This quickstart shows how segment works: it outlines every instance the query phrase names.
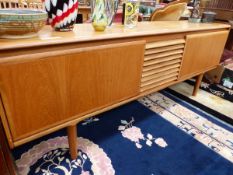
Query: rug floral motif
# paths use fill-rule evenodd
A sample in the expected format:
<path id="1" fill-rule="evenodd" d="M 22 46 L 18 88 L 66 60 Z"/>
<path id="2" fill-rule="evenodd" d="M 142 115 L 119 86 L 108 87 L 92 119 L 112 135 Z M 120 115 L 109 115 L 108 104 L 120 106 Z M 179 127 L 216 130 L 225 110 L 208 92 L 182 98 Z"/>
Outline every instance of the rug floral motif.
<path id="1" fill-rule="evenodd" d="M 145 142 L 147 146 L 151 147 L 153 143 L 153 142 L 157 145 L 164 148 L 167 146 L 168 146 L 166 142 L 163 138 L 155 138 L 149 133 L 147 133 L 146 138 L 139 127 L 133 126 L 133 122 L 135 121 L 133 117 L 132 118 L 128 123 L 126 120 L 121 120 L 121 124 L 118 128 L 118 130 L 120 130 L 123 137 L 124 137 L 135 143 L 135 146 L 139 149 L 143 148 L 141 142 Z"/>
<path id="2" fill-rule="evenodd" d="M 100 147 L 89 140 L 80 137 L 77 139 L 78 145 L 78 155 L 77 159 L 73 160 L 68 159 L 69 153 L 67 137 L 63 136 L 64 137 L 57 137 L 50 139 L 45 142 L 41 142 L 40 144 L 36 145 L 21 156 L 21 159 L 17 160 L 16 163 L 20 174 L 24 175 L 29 174 L 41 174 L 45 175 L 60 174 L 70 175 L 74 174 L 87 175 L 99 174 L 100 175 L 111 175 L 115 174 L 114 170 L 111 164 L 111 161 L 106 154 Z M 88 168 L 87 162 L 92 165 Z M 85 170 L 86 167 L 90 170 Z"/>
<path id="3" fill-rule="evenodd" d="M 78 156 L 74 161 L 70 158 L 66 133 L 64 130 L 59 131 L 37 141 L 23 145 L 13 151 L 16 159 L 16 164 L 21 175 L 122 175 L 210 175 L 232 175 L 233 169 L 233 127 L 217 120 L 212 116 L 206 112 L 180 99 L 165 91 L 160 92 L 152 94 L 140 99 L 115 109 L 83 121 L 78 124 L 78 131 L 77 146 Z"/>

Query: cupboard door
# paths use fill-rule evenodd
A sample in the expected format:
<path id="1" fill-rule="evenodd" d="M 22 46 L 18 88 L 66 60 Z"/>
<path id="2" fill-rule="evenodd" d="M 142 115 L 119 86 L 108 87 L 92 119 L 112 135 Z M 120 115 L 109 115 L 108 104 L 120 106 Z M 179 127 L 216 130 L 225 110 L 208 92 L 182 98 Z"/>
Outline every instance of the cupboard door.
<path id="1" fill-rule="evenodd" d="M 110 105 L 139 94 L 139 90 L 143 59 L 145 42 L 138 41 L 128 43 L 114 44 L 101 47 L 89 48 L 91 49 L 86 51 L 75 55 L 75 57 L 70 57 L 69 62 L 68 84 L 69 102 L 69 116 L 81 115 Z"/>
<path id="2" fill-rule="evenodd" d="M 140 81 L 145 42 L 143 41 L 136 41 L 127 43 L 113 44 L 83 48 L 75 48 L 44 53 L 35 53 L 28 55 L 20 56 L 21 59 L 0 64 L 0 86 L 1 94 L 8 122 L 14 142 L 32 135 L 61 124 L 66 121 L 79 117 L 94 110 L 99 109 L 139 94 L 139 83 Z"/>
<path id="3" fill-rule="evenodd" d="M 65 56 L 61 56 L 51 57 L 47 56 L 40 59 L 35 59 L 28 61 L 22 61 L 15 63 L 13 62 L 0 65 L 0 81 L 1 85 L 0 87 L 2 99 L 13 141 L 16 141 L 39 132 L 46 128 L 53 126 L 56 122 L 61 121 L 67 116 L 65 109 L 65 106 L 67 101 L 65 95 Z M 38 56 L 35 54 L 24 56 L 26 57 Z M 23 55 L 20 59 L 24 59 Z"/>
<path id="4" fill-rule="evenodd" d="M 213 32 L 209 33 L 197 34 L 187 35 L 186 40 L 186 44 L 184 52 L 182 64 L 180 74 L 180 78 L 183 78 L 191 76 L 192 74 L 204 72 L 208 69 L 213 68 L 213 67 L 218 65 L 226 42 L 229 31 L 220 31 L 218 32 Z"/>

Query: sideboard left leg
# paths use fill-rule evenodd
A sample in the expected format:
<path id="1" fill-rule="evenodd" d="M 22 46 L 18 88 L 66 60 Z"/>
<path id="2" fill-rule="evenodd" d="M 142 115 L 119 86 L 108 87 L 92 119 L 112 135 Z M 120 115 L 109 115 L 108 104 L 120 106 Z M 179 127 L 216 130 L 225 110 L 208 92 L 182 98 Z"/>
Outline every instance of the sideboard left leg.
<path id="1" fill-rule="evenodd" d="M 196 81 L 194 86 L 193 93 L 193 94 L 191 95 L 196 96 L 199 89 L 200 85 L 201 84 L 204 73 L 201 74 L 196 77 Z"/>
<path id="2" fill-rule="evenodd" d="M 68 139 L 70 153 L 71 157 L 73 160 L 77 158 L 77 130 L 76 125 L 72 125 L 67 127 Z"/>

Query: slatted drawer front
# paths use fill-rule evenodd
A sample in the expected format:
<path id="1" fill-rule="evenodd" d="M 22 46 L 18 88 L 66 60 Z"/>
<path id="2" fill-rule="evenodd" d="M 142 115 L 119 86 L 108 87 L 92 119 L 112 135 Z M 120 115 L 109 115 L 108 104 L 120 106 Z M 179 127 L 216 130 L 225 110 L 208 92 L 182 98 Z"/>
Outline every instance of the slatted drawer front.
<path id="1" fill-rule="evenodd" d="M 146 46 L 144 61 L 143 67 L 143 71 L 141 81 L 141 92 L 152 89 L 167 83 L 177 80 L 180 68 L 185 44 L 185 40 L 183 39 L 177 39 L 175 40 L 163 41 L 147 43 Z"/>

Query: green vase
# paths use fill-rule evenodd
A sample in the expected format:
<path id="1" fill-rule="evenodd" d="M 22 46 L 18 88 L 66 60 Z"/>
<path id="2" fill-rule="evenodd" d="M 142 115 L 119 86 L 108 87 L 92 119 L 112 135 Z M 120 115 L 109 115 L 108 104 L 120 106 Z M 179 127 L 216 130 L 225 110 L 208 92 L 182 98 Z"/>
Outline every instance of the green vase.
<path id="1" fill-rule="evenodd" d="M 96 0 L 95 3 L 94 12 L 93 10 L 92 19 L 92 24 L 95 30 L 98 31 L 104 31 L 106 27 L 108 24 L 107 16 L 106 14 L 105 1 L 103 0 Z"/>

